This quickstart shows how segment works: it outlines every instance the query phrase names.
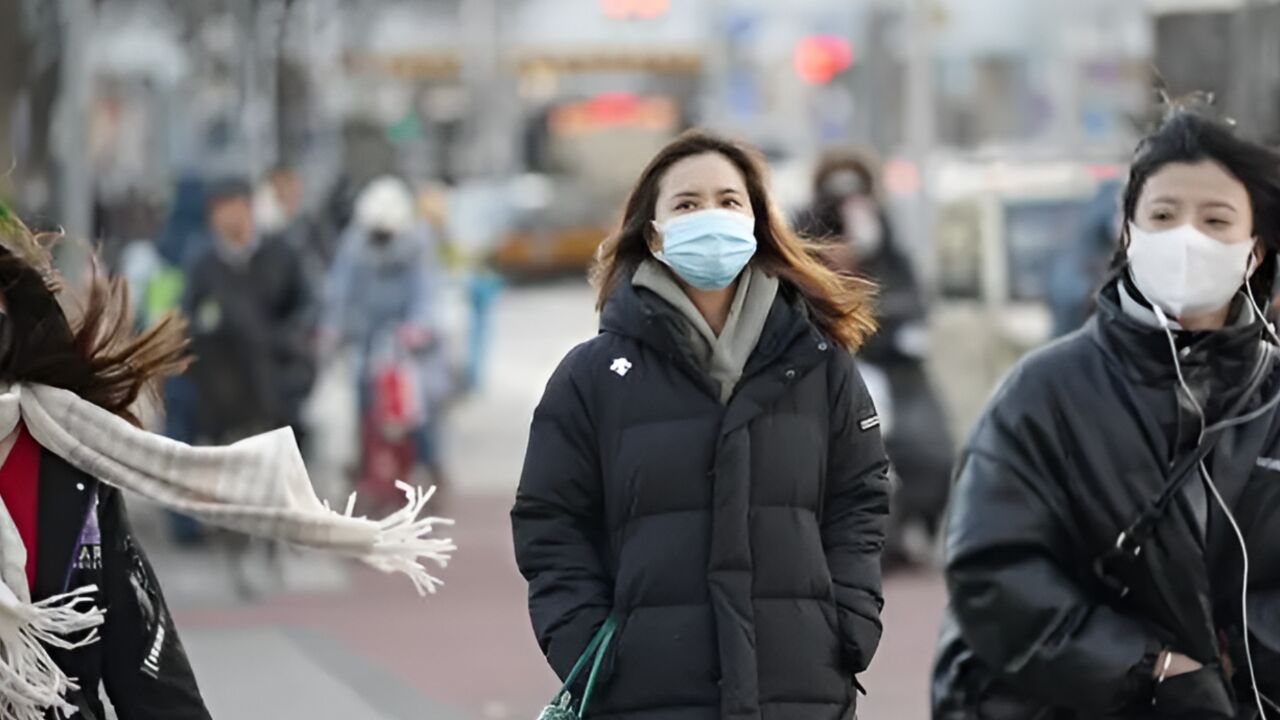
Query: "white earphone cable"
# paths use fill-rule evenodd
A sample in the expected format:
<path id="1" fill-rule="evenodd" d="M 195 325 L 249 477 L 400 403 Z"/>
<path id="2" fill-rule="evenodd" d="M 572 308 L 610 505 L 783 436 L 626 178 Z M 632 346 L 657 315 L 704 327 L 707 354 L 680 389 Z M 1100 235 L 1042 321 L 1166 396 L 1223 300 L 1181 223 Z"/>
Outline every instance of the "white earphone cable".
<path id="1" fill-rule="evenodd" d="M 1241 606 L 1245 654 L 1256 704 L 1260 714 L 1259 719 L 1264 720 L 1268 717 L 1258 683 L 1252 653 L 1248 617 L 1248 590 L 1250 569 L 1247 542 L 1233 514 L 1222 496 L 1205 463 L 1202 459 L 1198 465 L 1202 477 L 1231 526 L 1239 543 L 1242 555 L 1243 567 Z M 1161 308 L 1153 304 L 1155 315 L 1168 340 L 1178 381 L 1194 408 L 1200 423 L 1199 443 L 1203 443 L 1207 428 L 1207 420 L 1203 408 L 1195 397 L 1186 381 L 1181 365 L 1175 339 L 1168 320 Z M 1264 324 L 1269 334 L 1280 344 L 1280 336 L 1267 320 L 1247 286 L 1244 292 L 1257 316 Z M 1225 428 L 1255 419 L 1247 415 L 1213 426 Z M 1280 399 L 1279 395 L 1269 404 L 1273 407 Z M 1259 417 L 1262 412 L 1255 411 Z"/>

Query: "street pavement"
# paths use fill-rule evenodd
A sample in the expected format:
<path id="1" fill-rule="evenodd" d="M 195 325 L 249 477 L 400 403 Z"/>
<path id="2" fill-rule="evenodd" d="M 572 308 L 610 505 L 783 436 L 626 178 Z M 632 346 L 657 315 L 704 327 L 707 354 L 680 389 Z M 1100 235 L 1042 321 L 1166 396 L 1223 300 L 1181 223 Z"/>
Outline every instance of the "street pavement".
<path id="1" fill-rule="evenodd" d="M 499 299 L 489 376 L 483 390 L 453 411 L 449 433 L 449 467 L 456 486 L 439 512 L 458 520 L 451 533 L 460 547 L 449 567 L 439 573 L 447 583 L 439 595 L 420 599 L 405 579 L 313 554 L 285 551 L 277 567 L 259 549 L 244 566 L 257 596 L 248 601 L 238 596 L 232 578 L 233 561 L 216 548 L 188 552 L 166 544 L 162 517 L 144 507 L 134 508 L 135 523 L 159 573 L 213 716 L 221 720 L 293 719 L 332 720 L 532 720 L 558 686 L 534 643 L 525 608 L 524 584 L 514 565 L 508 512 L 522 461 L 529 418 L 548 376 L 568 349 L 596 332 L 591 293 L 583 284 L 565 284 L 509 290 Z M 886 584 L 885 637 L 872 669 L 861 679 L 870 691 L 858 714 L 865 719 L 920 720 L 927 718 L 928 668 L 944 593 L 940 579 L 928 574 L 891 576 Z M 321 424 L 314 477 L 326 497 L 341 496 L 340 468 L 352 458 L 350 395 L 343 391 L 339 366 L 319 388 L 311 413 Z"/>

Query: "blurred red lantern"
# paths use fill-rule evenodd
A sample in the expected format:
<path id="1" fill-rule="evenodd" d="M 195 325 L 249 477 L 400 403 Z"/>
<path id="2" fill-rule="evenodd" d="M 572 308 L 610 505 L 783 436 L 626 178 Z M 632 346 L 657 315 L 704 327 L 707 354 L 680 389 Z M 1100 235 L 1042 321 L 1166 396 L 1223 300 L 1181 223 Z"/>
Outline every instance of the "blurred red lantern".
<path id="1" fill-rule="evenodd" d="M 828 83 L 837 75 L 850 67 L 853 63 L 853 51 L 850 43 L 839 37 L 828 35 L 811 35 L 803 38 L 797 43 L 793 58 L 795 70 L 801 80 L 811 85 L 822 85 Z"/>

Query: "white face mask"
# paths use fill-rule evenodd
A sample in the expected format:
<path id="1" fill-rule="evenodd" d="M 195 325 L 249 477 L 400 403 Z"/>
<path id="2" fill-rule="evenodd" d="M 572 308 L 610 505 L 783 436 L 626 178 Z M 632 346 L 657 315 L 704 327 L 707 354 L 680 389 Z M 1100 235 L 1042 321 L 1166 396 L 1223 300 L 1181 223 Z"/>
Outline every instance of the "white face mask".
<path id="1" fill-rule="evenodd" d="M 1245 242 L 1227 244 L 1209 237 L 1190 224 L 1159 232 L 1148 232 L 1130 222 L 1128 257 L 1132 277 L 1137 288 L 1150 303 L 1157 306 L 1172 318 L 1192 317 L 1218 311 L 1229 303 L 1247 280 L 1252 269 L 1255 243 Z"/>
<path id="2" fill-rule="evenodd" d="M 841 207 L 841 214 L 847 240 L 858 258 L 865 258 L 875 255 L 883 245 L 883 230 L 879 214 L 873 205 L 861 198 L 845 200 Z"/>

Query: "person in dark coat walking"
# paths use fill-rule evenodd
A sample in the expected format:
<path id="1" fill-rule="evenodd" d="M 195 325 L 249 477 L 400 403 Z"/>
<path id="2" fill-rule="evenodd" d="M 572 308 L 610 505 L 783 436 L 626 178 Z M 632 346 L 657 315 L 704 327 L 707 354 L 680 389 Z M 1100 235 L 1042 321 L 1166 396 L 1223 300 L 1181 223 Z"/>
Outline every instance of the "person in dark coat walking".
<path id="1" fill-rule="evenodd" d="M 886 446 L 898 480 L 885 562 L 887 568 L 914 562 L 932 562 L 935 543 L 949 495 L 954 449 L 944 410 L 929 377 L 926 365 L 928 346 L 928 310 L 909 257 L 900 244 L 880 198 L 878 174 L 870 157 L 851 151 L 831 151 L 822 160 L 814 176 L 814 203 L 796 222 L 803 233 L 828 244 L 828 259 L 838 268 L 877 283 L 876 312 L 880 330 L 858 350 L 857 359 L 884 374 L 888 387 L 887 413 L 894 420 L 886 425 Z M 905 540 L 909 528 L 918 528 L 924 541 L 911 546 Z"/>
<path id="2" fill-rule="evenodd" d="M 189 266 L 183 302 L 184 312 L 191 318 L 192 350 L 196 360 L 190 373 L 196 392 L 196 441 L 208 444 L 230 443 L 281 425 L 291 425 L 300 438 L 306 437 L 301 424 L 301 408 L 315 378 L 315 353 L 311 343 L 315 316 L 312 295 L 298 254 L 282 237 L 260 234 L 255 225 L 249 184 L 230 179 L 214 185 L 208 196 L 209 219 L 216 241 Z"/>
<path id="3" fill-rule="evenodd" d="M 570 352 L 552 377 L 533 419 L 527 455 L 512 515 L 517 564 L 529 584 L 530 615 L 538 641 L 555 673 L 564 678 L 607 617 L 618 624 L 589 716 L 617 720 L 844 720 L 855 713 L 858 674 L 868 668 L 880 640 L 882 597 L 879 565 L 888 510 L 887 464 L 875 410 L 850 355 L 873 330 L 867 282 L 830 272 L 791 232 L 768 198 L 763 162 L 742 146 L 698 131 L 673 140 L 646 168 L 627 202 L 621 227 L 603 243 L 594 276 L 602 308 L 601 333 Z"/>
<path id="4" fill-rule="evenodd" d="M 1260 312 L 1272 296 L 1280 234 L 1280 154 L 1238 137 L 1202 103 L 1174 103 L 1159 127 L 1139 145 L 1123 200 L 1125 224 L 1115 275 L 1097 297 L 1098 312 L 1083 329 L 1023 359 L 996 393 L 962 455 L 947 528 L 946 577 L 950 596 L 934 675 L 933 702 L 935 720 L 1060 720 L 1280 717 L 1280 462 L 1280 377 L 1274 333 Z"/>

